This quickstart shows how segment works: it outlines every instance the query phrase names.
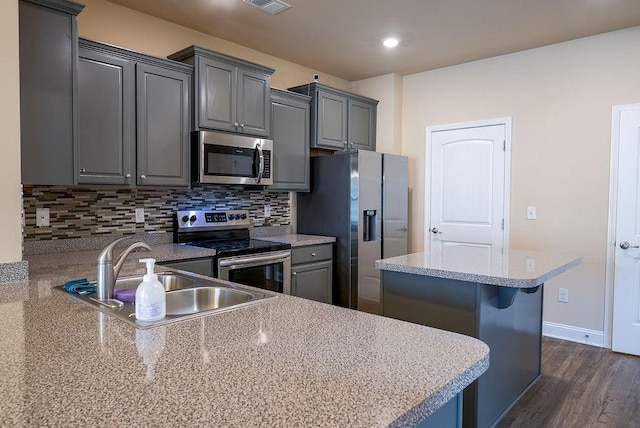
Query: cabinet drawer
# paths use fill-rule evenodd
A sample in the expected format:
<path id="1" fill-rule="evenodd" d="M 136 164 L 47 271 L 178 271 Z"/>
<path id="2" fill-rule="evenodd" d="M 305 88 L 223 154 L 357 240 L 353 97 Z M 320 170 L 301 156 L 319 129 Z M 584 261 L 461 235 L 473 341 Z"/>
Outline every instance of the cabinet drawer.
<path id="1" fill-rule="evenodd" d="M 315 245 L 293 248 L 292 251 L 292 265 L 300 264 L 332 259 L 332 244 L 323 244 L 319 245 Z"/>

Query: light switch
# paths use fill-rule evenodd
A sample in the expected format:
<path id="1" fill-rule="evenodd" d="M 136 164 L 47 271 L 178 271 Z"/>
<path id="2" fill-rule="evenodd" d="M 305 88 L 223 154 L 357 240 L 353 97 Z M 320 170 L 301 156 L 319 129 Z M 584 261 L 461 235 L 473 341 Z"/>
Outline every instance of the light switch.
<path id="1" fill-rule="evenodd" d="M 527 219 L 530 220 L 536 220 L 537 215 L 535 206 L 527 206 Z"/>

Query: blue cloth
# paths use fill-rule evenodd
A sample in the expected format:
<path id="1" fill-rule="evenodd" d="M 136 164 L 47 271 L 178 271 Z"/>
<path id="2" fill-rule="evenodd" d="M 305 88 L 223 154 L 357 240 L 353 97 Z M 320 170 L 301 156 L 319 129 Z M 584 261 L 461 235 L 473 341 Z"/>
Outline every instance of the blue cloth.
<path id="1" fill-rule="evenodd" d="M 95 282 L 90 282 L 85 278 L 81 278 L 83 279 L 73 280 L 69 281 L 64 284 L 65 290 L 70 293 L 81 294 L 88 294 L 96 291 L 96 287 Z"/>

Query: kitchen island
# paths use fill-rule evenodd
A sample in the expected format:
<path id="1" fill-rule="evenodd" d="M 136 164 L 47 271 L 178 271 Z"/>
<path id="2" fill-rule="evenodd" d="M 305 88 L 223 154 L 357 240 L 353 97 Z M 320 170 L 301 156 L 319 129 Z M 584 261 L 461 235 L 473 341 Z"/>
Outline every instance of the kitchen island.
<path id="1" fill-rule="evenodd" d="M 141 331 L 72 299 L 53 287 L 73 278 L 95 278 L 95 263 L 99 250 L 64 253 L 28 256 L 30 280 L 0 285 L 0 426 L 348 426 L 353 427 L 412 426 L 454 404 L 460 392 L 489 367 L 489 348 L 475 338 L 284 295 L 242 308 Z M 144 267 L 135 261 L 142 256 L 165 260 L 196 257 L 193 248 L 169 244 L 152 247 L 153 252 L 131 254 L 120 276 L 144 273 Z"/>
<path id="2" fill-rule="evenodd" d="M 445 247 L 442 251 L 418 253 L 376 261 L 376 267 L 382 271 L 382 312 L 384 316 L 460 333 L 478 338 L 489 345 L 491 352 L 491 367 L 464 392 L 463 427 L 489 427 L 494 425 L 539 377 L 541 372 L 542 307 L 544 282 L 581 263 L 582 258 L 571 255 L 515 250 L 491 253 L 481 248 L 461 245 Z"/>

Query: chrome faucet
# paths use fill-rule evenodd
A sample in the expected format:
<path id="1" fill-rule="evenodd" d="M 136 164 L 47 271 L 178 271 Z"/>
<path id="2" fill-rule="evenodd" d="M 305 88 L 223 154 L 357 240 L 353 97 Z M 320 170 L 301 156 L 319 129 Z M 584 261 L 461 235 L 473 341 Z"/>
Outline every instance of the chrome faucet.
<path id="1" fill-rule="evenodd" d="M 137 249 L 143 249 L 146 251 L 152 251 L 147 243 L 137 242 L 131 245 L 123 251 L 117 258 L 114 265 L 113 258 L 113 250 L 116 244 L 128 238 L 127 236 L 116 240 L 103 249 L 98 258 L 98 262 L 96 288 L 96 298 L 101 301 L 112 299 L 115 283 L 119 273 L 126 258 L 131 252 Z"/>

